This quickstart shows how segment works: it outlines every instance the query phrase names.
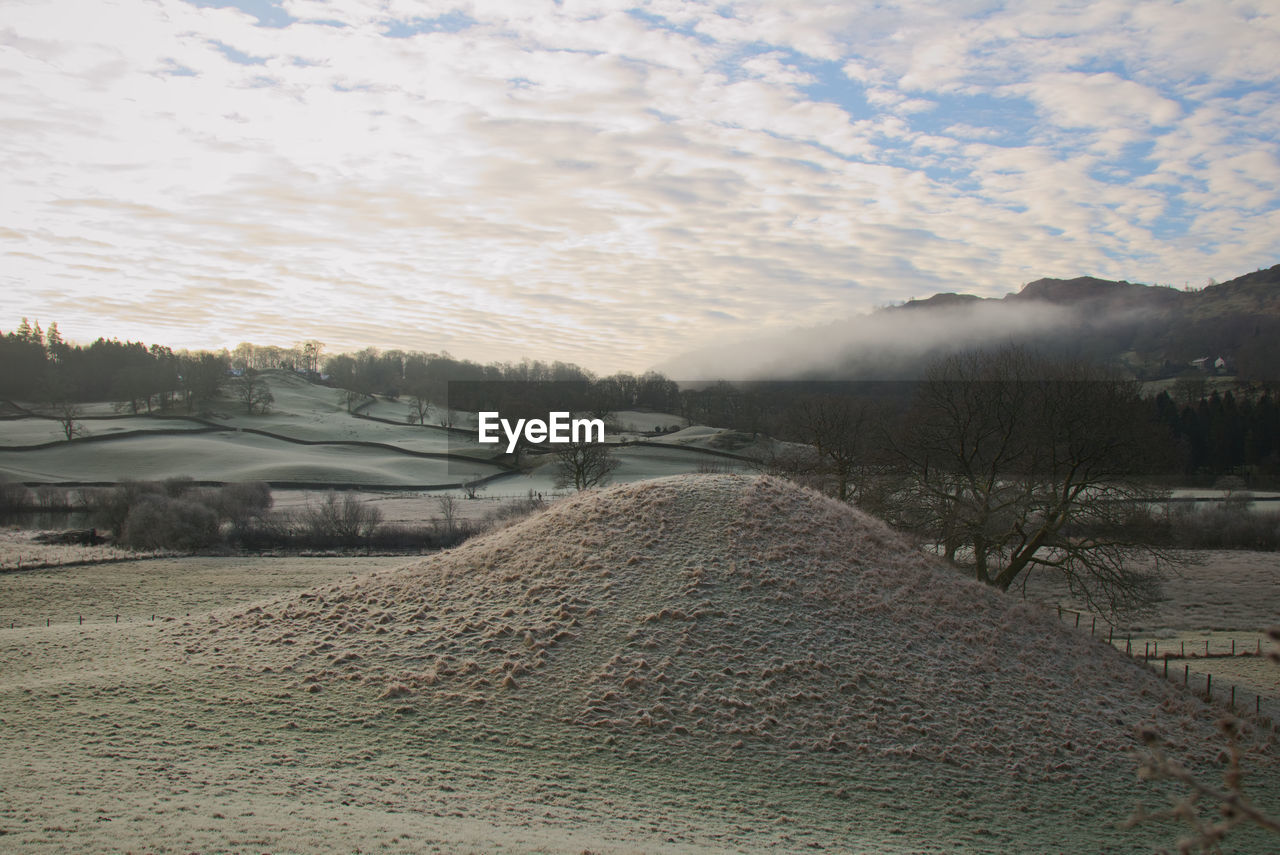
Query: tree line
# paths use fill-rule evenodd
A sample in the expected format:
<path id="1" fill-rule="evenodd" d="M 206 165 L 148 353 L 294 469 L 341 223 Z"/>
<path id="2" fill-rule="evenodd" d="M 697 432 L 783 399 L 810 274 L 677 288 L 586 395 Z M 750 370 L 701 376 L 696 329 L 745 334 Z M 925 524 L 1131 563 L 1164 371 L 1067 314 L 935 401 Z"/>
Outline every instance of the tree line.
<path id="1" fill-rule="evenodd" d="M 224 353 L 174 351 L 164 346 L 102 338 L 84 346 L 67 343 L 53 322 L 46 333 L 25 318 L 16 330 L 0 335 L 0 398 L 50 404 L 104 401 L 121 402 L 135 414 L 173 408 L 180 402 L 192 413 L 221 394 L 230 362 Z"/>
<path id="2" fill-rule="evenodd" d="M 480 363 L 453 357 L 449 354 L 367 348 L 356 353 L 333 355 L 324 362 L 323 381 L 359 396 L 376 395 L 408 403 L 412 421 L 425 424 L 433 405 L 439 412 L 447 409 L 471 411 L 494 409 L 514 415 L 544 416 L 555 409 L 602 414 L 631 408 L 674 413 L 679 406 L 679 384 L 655 371 L 637 375 L 621 372 L 602 378 L 574 363 L 533 361 Z"/>
<path id="3" fill-rule="evenodd" d="M 1214 392 L 1180 406 L 1168 392 L 1160 392 L 1151 403 L 1153 419 L 1166 427 L 1176 446 L 1175 461 L 1185 482 L 1202 486 L 1211 485 L 1224 476 L 1240 477 L 1247 486 L 1259 487 L 1280 485 L 1280 408 L 1268 390 L 1263 389 L 1255 396 L 1245 395 L 1238 397 L 1231 391 Z"/>
<path id="4" fill-rule="evenodd" d="M 480 404 L 510 402 L 511 409 L 537 405 L 543 414 L 557 408 L 604 413 L 635 408 L 674 413 L 679 407 L 679 385 L 655 371 L 638 375 L 622 372 L 603 378 L 573 363 L 526 360 L 516 363 L 480 363 L 447 354 L 368 348 L 353 354 L 323 355 L 324 344 L 311 338 L 289 348 L 245 343 L 219 351 L 174 351 L 168 347 L 102 337 L 85 346 L 66 342 L 53 322 L 47 332 L 25 318 L 15 330 L 0 335 L 0 398 L 41 403 L 119 401 L 136 414 L 176 408 L 196 413 L 223 394 L 234 377 L 236 395 L 251 413 L 272 403 L 261 397 L 261 385 L 251 380 L 260 372 L 273 369 L 293 371 L 350 393 L 351 408 L 372 394 L 408 402 L 424 424 L 432 404 L 443 410 L 453 384 L 458 384 L 452 409 L 478 409 Z"/>

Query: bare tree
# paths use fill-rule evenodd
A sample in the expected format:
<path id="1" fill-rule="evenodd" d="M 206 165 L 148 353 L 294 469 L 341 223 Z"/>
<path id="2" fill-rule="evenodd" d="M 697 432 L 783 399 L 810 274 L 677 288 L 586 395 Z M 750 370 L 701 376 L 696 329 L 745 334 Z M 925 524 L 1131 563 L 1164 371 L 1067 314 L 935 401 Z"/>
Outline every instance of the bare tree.
<path id="1" fill-rule="evenodd" d="M 200 352 L 181 355 L 178 360 L 179 383 L 184 392 L 188 412 L 194 412 L 212 403 L 221 393 L 228 369 L 228 360 L 224 355 L 208 352 Z"/>
<path id="2" fill-rule="evenodd" d="M 849 395 L 828 394 L 799 401 L 793 414 L 794 429 L 799 439 L 813 449 L 811 453 L 794 451 L 777 457 L 778 466 L 792 465 L 797 467 L 802 480 L 842 501 L 854 501 L 871 465 L 876 415 L 868 402 Z"/>
<path id="3" fill-rule="evenodd" d="M 323 351 L 324 344 L 316 340 L 306 340 L 300 347 L 304 371 L 310 374 L 319 374 L 319 360 Z"/>
<path id="4" fill-rule="evenodd" d="M 333 540 L 348 546 L 358 545 L 361 540 L 369 538 L 381 523 L 382 515 L 380 510 L 361 501 L 351 494 L 344 494 L 340 499 L 334 491 L 329 491 L 316 506 L 308 502 L 300 514 L 300 521 L 313 537 L 324 540 Z"/>
<path id="5" fill-rule="evenodd" d="M 896 443 L 908 476 L 895 499 L 896 522 L 935 536 L 950 560 L 969 559 L 975 579 L 1005 590 L 1034 569 L 1058 574 L 1094 607 L 1116 612 L 1142 608 L 1158 597 L 1160 565 L 1171 566 L 1179 560 L 1173 553 L 1141 542 L 1125 524 L 1136 512 L 1165 497 L 1142 479 L 1145 464 L 1162 442 L 1144 413 L 1136 384 L 1108 371 L 1088 365 L 1047 360 L 1013 346 L 999 351 L 954 355 L 934 364 L 919 388 L 916 405 Z"/>
<path id="6" fill-rule="evenodd" d="M 261 414 L 267 413 L 274 402 L 274 398 L 264 377 L 258 372 L 251 368 L 246 368 L 241 376 L 233 382 L 233 391 L 237 400 L 244 404 L 248 414 L 252 415 L 255 411 Z"/>
<path id="7" fill-rule="evenodd" d="M 77 403 L 64 397 L 49 404 L 47 409 L 50 416 L 58 422 L 67 441 L 87 435 L 88 431 L 80 421 L 83 415 L 83 408 Z"/>
<path id="8" fill-rule="evenodd" d="M 412 392 L 409 401 L 409 411 L 407 417 L 408 423 L 426 426 L 431 407 L 430 399 L 425 391 L 417 390 Z"/>
<path id="9" fill-rule="evenodd" d="M 0 519 L 8 514 L 28 508 L 31 500 L 31 494 L 27 487 L 20 483 L 10 481 L 7 475 L 0 473 Z"/>
<path id="10" fill-rule="evenodd" d="M 440 510 L 441 518 L 445 525 L 446 532 L 449 536 L 453 535 L 455 529 L 458 513 L 458 503 L 454 496 L 448 495 L 442 495 L 437 497 L 437 503 Z"/>
<path id="11" fill-rule="evenodd" d="M 559 487 L 572 485 L 578 491 L 605 484 L 610 474 L 618 467 L 619 462 L 608 445 L 585 442 L 577 442 L 557 446 L 555 452 L 557 473 L 555 483 Z"/>

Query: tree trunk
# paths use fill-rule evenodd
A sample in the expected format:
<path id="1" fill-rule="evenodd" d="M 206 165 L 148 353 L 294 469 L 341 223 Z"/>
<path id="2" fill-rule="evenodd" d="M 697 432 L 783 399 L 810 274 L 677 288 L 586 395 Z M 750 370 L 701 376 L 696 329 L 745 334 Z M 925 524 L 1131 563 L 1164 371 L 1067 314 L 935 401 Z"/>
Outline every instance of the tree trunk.
<path id="1" fill-rule="evenodd" d="M 991 580 L 989 574 L 987 564 L 987 552 L 985 546 L 985 539 L 980 535 L 975 535 L 973 539 L 975 575 L 977 580 L 986 584 L 991 584 Z"/>

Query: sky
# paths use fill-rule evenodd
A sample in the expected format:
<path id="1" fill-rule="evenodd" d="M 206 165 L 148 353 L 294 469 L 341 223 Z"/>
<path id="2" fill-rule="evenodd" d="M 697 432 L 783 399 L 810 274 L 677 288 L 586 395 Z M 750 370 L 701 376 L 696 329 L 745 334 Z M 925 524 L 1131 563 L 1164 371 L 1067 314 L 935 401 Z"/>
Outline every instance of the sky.
<path id="1" fill-rule="evenodd" d="M 196 349 L 321 340 L 329 353 L 373 345 L 493 361 L 533 358 L 576 362 L 598 372 L 646 370 L 696 348 L 818 326 L 884 305 L 949 290 L 999 297 L 1036 278 L 1088 276 L 1195 287 L 1280 262 L 1280 3 L 1212 2 L 725 2 L 574 0 L 3 0 L 0 4 L 0 329 L 13 330 L 24 315 L 83 343 L 102 335 Z"/>

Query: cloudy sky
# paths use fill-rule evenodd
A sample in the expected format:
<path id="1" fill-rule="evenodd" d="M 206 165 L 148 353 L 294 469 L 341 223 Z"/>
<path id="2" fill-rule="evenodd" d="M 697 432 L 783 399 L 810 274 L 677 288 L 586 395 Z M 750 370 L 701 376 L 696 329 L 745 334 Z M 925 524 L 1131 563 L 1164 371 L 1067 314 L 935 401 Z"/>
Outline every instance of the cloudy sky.
<path id="1" fill-rule="evenodd" d="M 479 359 L 564 358 L 600 371 L 639 370 L 706 343 L 819 324 L 887 303 L 953 289 L 997 297 L 1037 277 L 1089 275 L 1181 286 L 1228 278 L 1280 261 L 1280 7 L 1270 2 L 842 2 L 709 2 L 592 0 L 2 0 L 0 13 L 0 328 L 13 329 L 24 314 L 83 342 L 103 334 L 193 348 L 320 338 L 331 352 L 368 345 L 437 351 Z"/>

